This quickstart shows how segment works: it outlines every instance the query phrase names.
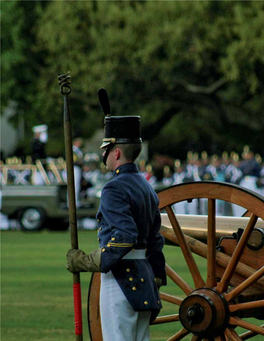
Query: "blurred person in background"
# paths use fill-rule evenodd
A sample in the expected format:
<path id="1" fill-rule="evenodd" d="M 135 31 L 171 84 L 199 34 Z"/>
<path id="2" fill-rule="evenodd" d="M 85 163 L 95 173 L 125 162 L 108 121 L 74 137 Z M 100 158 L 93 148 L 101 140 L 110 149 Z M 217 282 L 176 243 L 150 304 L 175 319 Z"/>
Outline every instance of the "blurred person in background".
<path id="1" fill-rule="evenodd" d="M 199 175 L 202 181 L 215 181 L 217 177 L 216 169 L 209 157 L 207 152 L 204 150 L 201 154 L 200 164 L 198 169 Z M 199 213 L 203 215 L 207 214 L 208 210 L 208 203 L 206 199 L 200 197 L 199 202 Z"/>
<path id="2" fill-rule="evenodd" d="M 153 168 L 151 164 L 146 164 L 145 160 L 141 159 L 138 165 L 139 169 L 140 172 L 143 176 L 151 185 L 155 185 L 157 181 L 157 179 L 153 171 Z"/>
<path id="3" fill-rule="evenodd" d="M 260 195 L 264 196 L 264 163 L 262 158 L 260 154 L 256 155 L 256 159 L 257 161 L 260 165 L 260 176 L 257 182 L 257 188 L 258 188 L 257 190 Z"/>
<path id="4" fill-rule="evenodd" d="M 173 181 L 172 185 L 174 185 L 179 184 L 185 182 L 186 172 L 180 160 L 178 159 L 176 159 L 174 163 L 174 168 Z"/>
<path id="5" fill-rule="evenodd" d="M 260 169 L 261 171 L 260 165 L 255 158 L 254 154 L 252 150 L 250 150 L 249 146 L 245 146 L 242 155 L 243 159 L 240 165 L 240 169 L 243 174 L 243 178 L 241 179 L 240 186 L 241 186 L 254 191 L 257 191 L 257 181 L 260 176 Z"/>
<path id="6" fill-rule="evenodd" d="M 34 126 L 32 129 L 34 133 L 34 137 L 31 143 L 31 145 L 32 159 L 34 163 L 38 159 L 43 160 L 41 159 L 46 159 L 46 154 L 45 150 L 46 144 L 48 140 L 48 129 L 47 125 L 37 125 L 39 126 Z"/>
<path id="7" fill-rule="evenodd" d="M 156 184 L 157 180 L 157 179 L 153 171 L 153 168 L 151 164 L 148 164 L 146 167 L 146 171 L 144 175 L 144 176 L 146 179 L 152 186 Z"/>
<path id="8" fill-rule="evenodd" d="M 186 173 L 183 166 L 182 165 L 180 160 L 178 158 L 174 163 L 174 169 L 173 180 L 172 185 L 176 185 L 179 184 L 184 183 L 186 175 Z M 186 201 L 183 201 L 178 203 L 173 206 L 174 211 L 178 214 L 186 214 Z"/>
<path id="9" fill-rule="evenodd" d="M 203 180 L 211 180 L 215 181 L 217 178 L 216 168 L 215 167 L 212 161 L 213 160 L 210 160 L 206 151 L 203 151 L 201 154 L 201 162 L 199 168 L 199 175 L 202 181 Z"/>
<path id="10" fill-rule="evenodd" d="M 200 162 L 198 153 L 194 153 L 190 150 L 187 154 L 187 158 L 186 173 L 185 182 L 188 182 L 201 181 L 201 179 L 199 175 L 199 170 Z M 189 214 L 194 215 L 198 214 L 199 203 L 198 199 L 194 199 L 187 203 L 186 208 L 186 214 Z"/>
<path id="11" fill-rule="evenodd" d="M 31 143 L 31 152 L 32 162 L 34 163 L 38 160 L 42 161 L 41 162 L 46 160 L 46 151 L 45 151 L 47 140 L 48 142 L 48 128 L 46 124 L 42 125 L 34 126 L 32 129 L 34 133 L 34 137 Z M 37 171 L 34 175 L 33 179 L 33 183 L 36 185 L 44 185 L 45 181 L 43 177 L 39 171 Z M 44 161 L 43 168 L 44 166 L 44 170 L 46 166 Z"/>
<path id="12" fill-rule="evenodd" d="M 103 182 L 106 182 L 112 179 L 112 172 L 111 172 L 108 170 L 107 169 L 103 163 L 100 164 L 100 169 L 99 180 Z"/>
<path id="13" fill-rule="evenodd" d="M 174 179 L 173 178 L 173 174 L 169 166 L 167 165 L 165 165 L 163 169 L 163 177 L 162 182 L 164 186 L 168 187 L 172 185 Z"/>
<path id="14" fill-rule="evenodd" d="M 79 137 L 73 139 L 73 152 L 74 172 L 75 191 L 76 201 L 76 207 L 80 207 L 80 197 L 81 187 L 82 173 L 83 157 L 83 153 L 81 149 L 83 145 L 83 139 Z"/>

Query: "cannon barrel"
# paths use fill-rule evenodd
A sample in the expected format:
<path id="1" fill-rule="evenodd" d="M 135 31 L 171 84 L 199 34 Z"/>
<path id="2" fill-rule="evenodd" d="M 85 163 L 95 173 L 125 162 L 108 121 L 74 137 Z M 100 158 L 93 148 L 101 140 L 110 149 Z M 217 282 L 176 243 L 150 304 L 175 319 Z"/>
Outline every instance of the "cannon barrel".
<path id="1" fill-rule="evenodd" d="M 207 221 L 208 217 L 205 215 L 189 215 L 177 214 L 176 216 L 184 234 L 203 242 L 207 242 Z M 222 237 L 230 237 L 237 232 L 239 228 L 244 229 L 247 225 L 250 218 L 248 217 L 240 217 L 220 216 L 216 216 L 216 239 L 217 243 Z M 170 221 L 166 213 L 161 213 L 161 220 L 162 228 L 172 228 Z M 254 228 L 259 228 L 264 229 L 264 221 L 259 218 Z"/>

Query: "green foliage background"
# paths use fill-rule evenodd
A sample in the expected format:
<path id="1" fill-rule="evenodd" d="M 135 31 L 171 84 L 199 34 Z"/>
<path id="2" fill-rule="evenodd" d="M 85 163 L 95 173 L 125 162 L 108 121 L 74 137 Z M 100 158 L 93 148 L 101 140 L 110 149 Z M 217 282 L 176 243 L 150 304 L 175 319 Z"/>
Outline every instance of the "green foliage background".
<path id="1" fill-rule="evenodd" d="M 103 117 L 97 101 L 97 90 L 104 86 L 109 93 L 113 115 L 139 114 L 142 118 L 142 137 L 150 143 L 150 155 L 158 152 L 176 157 L 184 158 L 188 149 L 199 151 L 206 149 L 210 153 L 220 152 L 224 149 L 242 151 L 244 145 L 248 144 L 257 152 L 264 155 L 263 112 L 264 56 L 264 2 L 224 1 L 12 1 L 5 1 L 1 4 L 2 28 L 2 108 L 13 100 L 17 105 L 17 113 L 25 116 L 26 130 L 29 135 L 34 124 L 48 123 L 50 136 L 48 146 L 48 153 L 53 156 L 63 154 L 62 119 L 62 102 L 57 81 L 57 73 L 65 73 L 70 69 L 72 78 L 72 93 L 70 97 L 75 136 L 91 137 L 95 131 L 103 126 Z M 18 116 L 13 119 L 15 125 Z"/>

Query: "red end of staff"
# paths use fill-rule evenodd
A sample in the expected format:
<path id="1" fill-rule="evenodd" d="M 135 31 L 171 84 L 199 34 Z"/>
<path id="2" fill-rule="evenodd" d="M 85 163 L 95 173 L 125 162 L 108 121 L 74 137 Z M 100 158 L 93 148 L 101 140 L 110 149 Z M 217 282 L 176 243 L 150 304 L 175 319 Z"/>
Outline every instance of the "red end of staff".
<path id="1" fill-rule="evenodd" d="M 81 288 L 80 283 L 74 283 L 73 286 L 74 305 L 75 326 L 75 335 L 82 335 L 83 330 L 82 323 L 82 313 L 81 294 Z"/>

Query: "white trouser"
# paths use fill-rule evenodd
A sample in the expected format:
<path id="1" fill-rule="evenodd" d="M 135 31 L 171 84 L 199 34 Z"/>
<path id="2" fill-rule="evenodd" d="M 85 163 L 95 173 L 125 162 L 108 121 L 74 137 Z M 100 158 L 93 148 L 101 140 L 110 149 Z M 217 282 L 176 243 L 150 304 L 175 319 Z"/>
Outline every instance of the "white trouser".
<path id="1" fill-rule="evenodd" d="M 149 323 L 151 315 L 150 311 L 135 312 L 120 288 L 111 271 L 110 270 L 107 274 L 101 273 L 100 309 L 102 332 L 104 341 L 149 341 Z"/>

